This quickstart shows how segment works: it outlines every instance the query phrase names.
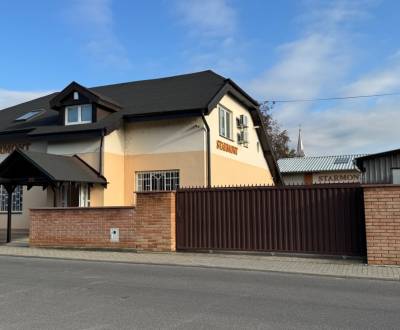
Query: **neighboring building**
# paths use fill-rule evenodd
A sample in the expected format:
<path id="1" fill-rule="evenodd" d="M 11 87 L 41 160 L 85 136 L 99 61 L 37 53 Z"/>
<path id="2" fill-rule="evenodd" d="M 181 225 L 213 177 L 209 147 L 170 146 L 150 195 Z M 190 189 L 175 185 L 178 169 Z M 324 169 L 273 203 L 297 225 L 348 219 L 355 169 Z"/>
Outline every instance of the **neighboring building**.
<path id="1" fill-rule="evenodd" d="M 360 182 L 361 174 L 354 162 L 354 159 L 363 155 L 340 155 L 338 156 L 299 157 L 278 159 L 278 166 L 285 184 L 290 185 L 318 184 L 343 183 L 353 183 Z"/>
<path id="2" fill-rule="evenodd" d="M 139 191 L 172 190 L 180 186 L 203 186 L 248 184 L 271 185 L 280 182 L 280 177 L 261 118 L 258 103 L 233 82 L 211 71 L 195 73 L 165 78 L 86 88 L 74 82 L 61 91 L 0 111 L 0 156 L 3 160 L 16 148 L 28 151 L 15 156 L 29 159 L 29 166 L 39 166 L 42 172 L 51 175 L 61 184 L 51 188 L 33 187 L 29 190 L 17 188 L 13 200 L 13 228 L 25 228 L 29 227 L 28 208 L 43 206 L 127 206 L 135 204 L 134 192 Z M 62 164 L 64 159 L 44 156 L 48 155 L 77 156 L 69 170 L 60 172 L 55 163 Z M 0 193 L 0 211 L 5 212 L 7 195 L 2 187 Z M 85 174 L 82 180 L 76 177 L 69 179 L 68 172 L 75 168 Z M 5 215 L 0 215 L 2 228 L 5 223 Z M 98 177 L 98 181 L 89 178 Z M 106 180 L 107 184 L 98 184 Z"/>
<path id="3" fill-rule="evenodd" d="M 400 184 L 400 149 L 393 150 L 369 155 L 357 158 L 356 163 L 359 169 L 362 171 L 361 180 L 363 184 Z"/>

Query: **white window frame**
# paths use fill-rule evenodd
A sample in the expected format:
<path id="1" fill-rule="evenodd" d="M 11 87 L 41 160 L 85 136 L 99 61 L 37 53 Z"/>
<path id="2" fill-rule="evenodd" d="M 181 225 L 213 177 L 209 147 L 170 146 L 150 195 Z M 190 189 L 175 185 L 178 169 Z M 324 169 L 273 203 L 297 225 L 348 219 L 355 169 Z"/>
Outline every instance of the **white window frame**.
<path id="1" fill-rule="evenodd" d="M 93 119 L 93 115 L 91 112 L 91 120 L 87 121 L 83 121 L 82 118 L 82 108 L 85 106 L 90 106 L 92 111 L 92 105 L 90 104 L 85 104 L 81 105 L 65 106 L 65 125 L 77 125 L 81 124 L 92 123 Z M 68 120 L 68 111 L 73 108 L 77 108 L 78 110 L 78 121 L 70 122 Z"/>
<path id="2" fill-rule="evenodd" d="M 233 112 L 224 107 L 220 105 L 218 110 L 219 118 L 219 134 L 222 138 L 223 137 L 232 141 L 233 139 Z M 229 127 L 227 127 L 227 122 L 229 122 Z"/>
<path id="3" fill-rule="evenodd" d="M 21 186 L 17 186 L 12 194 L 12 213 L 22 213 L 23 211 L 23 187 Z M 8 194 L 4 186 L 0 185 L 0 213 L 7 213 L 8 203 Z"/>
<path id="4" fill-rule="evenodd" d="M 59 207 L 63 207 L 64 208 L 69 207 L 71 188 L 71 186 L 67 183 L 63 183 L 60 187 L 58 193 Z M 78 197 L 79 203 L 79 207 L 90 207 L 90 186 L 91 185 L 82 183 L 83 184 L 79 184 L 79 193 Z"/>
<path id="5" fill-rule="evenodd" d="M 180 182 L 180 174 L 179 170 L 161 170 L 157 171 L 144 171 L 136 172 L 136 192 L 157 191 L 171 191 L 175 190 L 179 188 Z"/>
<path id="6" fill-rule="evenodd" d="M 79 207 L 90 207 L 90 186 L 87 184 L 81 184 L 79 188 Z"/>

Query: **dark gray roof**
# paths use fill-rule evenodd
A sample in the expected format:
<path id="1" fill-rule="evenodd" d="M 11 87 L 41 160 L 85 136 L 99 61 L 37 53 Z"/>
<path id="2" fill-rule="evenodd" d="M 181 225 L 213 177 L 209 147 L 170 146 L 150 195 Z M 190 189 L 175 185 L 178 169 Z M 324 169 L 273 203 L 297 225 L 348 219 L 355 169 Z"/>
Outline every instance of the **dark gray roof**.
<path id="1" fill-rule="evenodd" d="M 278 160 L 278 166 L 281 173 L 303 173 L 335 171 L 357 170 L 354 160 L 358 157 L 364 156 L 362 155 L 338 155 L 336 156 L 325 156 L 309 157 L 305 157 L 283 158 Z"/>
<path id="2" fill-rule="evenodd" d="M 0 172 L 3 173 L 3 169 L 8 172 L 12 171 L 12 167 L 22 167 L 27 166 L 27 164 L 33 165 L 41 173 L 51 181 L 58 182 L 98 183 L 101 184 L 107 184 L 106 179 L 102 176 L 85 162 L 77 156 L 65 156 L 36 152 L 28 151 L 17 149 L 10 154 L 0 165 Z M 20 173 L 23 178 L 26 173 Z M 15 173 L 12 174 L 15 178 Z"/>
<path id="3" fill-rule="evenodd" d="M 9 133 L 14 133 L 18 130 L 23 130 L 30 136 L 34 135 L 69 132 L 88 130 L 114 129 L 113 125 L 118 125 L 122 118 L 129 116 L 162 113 L 200 110 L 207 109 L 208 105 L 225 84 L 227 79 L 210 70 L 201 72 L 170 77 L 117 84 L 87 88 L 92 92 L 118 103 L 123 109 L 93 124 L 66 126 L 59 125 L 58 112 L 50 108 L 49 101 L 59 94 L 53 93 L 49 95 L 11 107 L 0 111 L 0 134 Z M 38 109 L 44 109 L 43 113 L 29 121 L 23 122 L 15 122 L 15 119 L 26 113 Z"/>
<path id="4" fill-rule="evenodd" d="M 43 153 L 28 151 L 19 151 L 22 153 L 28 158 L 44 170 L 56 181 L 68 181 L 77 182 L 98 183 L 105 184 L 106 182 L 105 178 L 100 175 L 83 160 L 76 156 L 66 156 Z"/>

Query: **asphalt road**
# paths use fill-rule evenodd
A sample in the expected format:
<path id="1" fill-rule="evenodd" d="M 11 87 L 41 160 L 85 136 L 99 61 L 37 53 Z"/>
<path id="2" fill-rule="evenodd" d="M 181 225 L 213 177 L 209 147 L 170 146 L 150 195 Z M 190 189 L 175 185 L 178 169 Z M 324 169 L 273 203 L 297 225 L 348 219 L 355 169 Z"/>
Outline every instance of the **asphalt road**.
<path id="1" fill-rule="evenodd" d="M 91 262 L 26 258 L 0 257 L 0 329 L 186 329 L 335 329 L 339 328 L 380 329 L 398 329 L 400 325 L 400 282 L 363 280 L 215 269 Z"/>

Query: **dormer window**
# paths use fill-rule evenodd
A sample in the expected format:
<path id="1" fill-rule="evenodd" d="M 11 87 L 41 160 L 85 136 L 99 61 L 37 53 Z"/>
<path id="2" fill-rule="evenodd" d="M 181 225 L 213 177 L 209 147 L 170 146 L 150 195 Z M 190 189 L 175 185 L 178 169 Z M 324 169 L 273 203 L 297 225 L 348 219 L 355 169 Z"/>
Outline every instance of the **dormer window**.
<path id="1" fill-rule="evenodd" d="M 108 97 L 102 95 L 75 82 L 72 82 L 54 97 L 49 101 L 50 108 L 59 112 L 59 125 L 75 125 L 92 123 L 96 122 L 123 108 L 120 105 Z"/>
<path id="2" fill-rule="evenodd" d="M 90 104 L 85 104 L 83 105 L 79 105 L 69 106 L 65 107 L 65 125 L 71 125 L 82 124 L 91 123 L 92 121 L 92 105 Z"/>

